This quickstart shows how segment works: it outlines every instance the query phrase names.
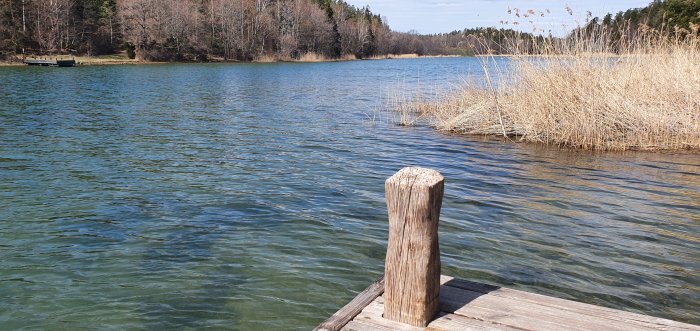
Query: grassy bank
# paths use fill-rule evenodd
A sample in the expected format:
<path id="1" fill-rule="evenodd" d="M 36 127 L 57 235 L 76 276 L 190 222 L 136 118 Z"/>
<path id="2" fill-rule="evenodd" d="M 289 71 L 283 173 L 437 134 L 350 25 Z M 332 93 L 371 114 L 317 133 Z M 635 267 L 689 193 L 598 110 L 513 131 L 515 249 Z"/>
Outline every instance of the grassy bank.
<path id="1" fill-rule="evenodd" d="M 35 57 L 33 56 L 27 56 L 28 59 L 36 58 L 55 59 L 75 59 L 75 61 L 81 65 L 105 65 L 128 64 L 153 63 L 155 62 L 141 62 L 133 59 L 129 59 L 125 52 L 120 54 L 93 56 L 81 56 L 59 55 L 44 55 Z M 13 59 L 2 61 L 0 61 L 0 66 L 23 66 L 23 59 L 18 56 Z"/>
<path id="2" fill-rule="evenodd" d="M 325 56 L 325 55 L 313 52 L 310 52 L 302 54 L 297 58 L 293 58 L 289 57 L 284 58 L 276 56 L 268 55 L 263 55 L 256 58 L 253 62 L 262 63 L 289 62 L 299 62 L 306 63 L 325 62 L 348 61 L 358 59 L 353 55 L 346 55 L 339 58 L 330 58 Z"/>
<path id="3" fill-rule="evenodd" d="M 329 62 L 342 61 L 365 60 L 403 59 L 430 58 L 453 57 L 459 57 L 459 55 L 429 55 L 407 54 L 392 54 L 380 55 L 359 59 L 353 55 L 346 55 L 339 58 L 330 58 L 320 54 L 311 52 L 300 55 L 298 59 L 290 58 L 281 58 L 273 56 L 261 56 L 255 59 L 254 62 L 266 63 L 275 62 Z"/>
<path id="4" fill-rule="evenodd" d="M 120 54 L 108 55 L 96 56 L 92 57 L 82 56 L 76 56 L 75 60 L 82 65 L 104 65 L 127 64 L 136 64 L 141 62 L 134 59 L 129 59 L 125 52 Z"/>
<path id="5" fill-rule="evenodd" d="M 0 66 L 16 66 L 23 65 L 22 60 L 23 59 L 11 56 L 1 56 L 3 54 L 0 54 L 0 62 Z"/>
<path id="6" fill-rule="evenodd" d="M 42 58 L 47 58 L 51 59 L 58 58 L 73 58 L 81 65 L 110 65 L 133 64 L 157 64 L 166 62 L 143 61 L 134 59 L 129 59 L 125 53 L 121 54 L 94 56 L 77 56 L 73 57 L 58 55 L 42 56 Z M 264 55 L 256 58 L 251 62 L 259 63 L 296 62 L 306 63 L 348 61 L 361 60 L 352 55 L 346 55 L 340 58 L 329 58 L 321 54 L 315 53 L 306 53 L 296 58 L 282 58 L 275 56 Z M 378 56 L 367 58 L 365 60 L 398 59 L 430 58 L 437 57 L 457 57 L 457 55 L 431 56 L 420 56 L 416 54 L 392 54 L 388 55 Z M 0 66 L 22 66 L 22 58 L 18 58 L 13 61 L 0 61 Z M 242 61 L 230 60 L 226 60 L 222 58 L 211 58 L 207 63 L 238 63 Z"/>
<path id="7" fill-rule="evenodd" d="M 427 117 L 437 129 L 448 132 L 483 135 L 502 135 L 518 140 L 594 150 L 615 150 L 700 149 L 700 41 L 698 37 L 670 38 L 666 35 L 648 31 L 611 49 L 611 34 L 603 30 L 565 40 L 548 41 L 536 46 L 534 52 L 538 56 L 525 56 L 533 51 L 518 50 L 519 41 L 514 41 L 513 54 L 507 68 L 499 68 L 494 58 L 483 57 L 485 79 L 469 81 L 457 89 L 432 101 L 414 100 L 396 103 L 395 108 L 403 113 L 403 122 L 407 123 L 407 111 Z"/>

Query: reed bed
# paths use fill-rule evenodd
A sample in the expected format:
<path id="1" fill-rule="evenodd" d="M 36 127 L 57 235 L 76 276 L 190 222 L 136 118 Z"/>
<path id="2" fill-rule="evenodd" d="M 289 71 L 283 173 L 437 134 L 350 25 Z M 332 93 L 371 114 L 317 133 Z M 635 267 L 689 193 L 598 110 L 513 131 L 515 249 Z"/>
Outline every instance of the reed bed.
<path id="1" fill-rule="evenodd" d="M 631 150 L 700 149 L 700 41 L 696 30 L 681 37 L 653 31 L 640 31 L 628 40 L 601 28 L 597 31 L 580 32 L 568 38 L 546 39 L 538 43 L 515 40 L 512 45 L 512 55 L 506 65 L 491 56 L 482 57 L 484 73 L 483 79 L 473 79 L 430 102 L 420 98 L 395 103 L 394 107 L 401 115 L 403 124 L 414 122 L 405 118 L 409 110 L 416 116 L 429 118 L 431 124 L 441 131 L 481 135 L 501 135 L 517 140 L 593 150 Z"/>
<path id="2" fill-rule="evenodd" d="M 285 57 L 281 57 L 277 55 L 261 55 L 255 58 L 253 62 L 263 63 L 282 62 L 326 62 L 343 61 L 347 61 L 356 60 L 355 55 L 351 54 L 347 54 L 342 56 L 338 58 L 330 58 L 322 54 L 313 52 L 308 52 L 302 54 L 296 59 L 289 56 Z"/>
<path id="3" fill-rule="evenodd" d="M 330 60 L 329 58 L 322 54 L 317 53 L 313 52 L 306 52 L 308 53 L 301 54 L 299 57 L 298 61 L 301 62 L 326 62 Z"/>

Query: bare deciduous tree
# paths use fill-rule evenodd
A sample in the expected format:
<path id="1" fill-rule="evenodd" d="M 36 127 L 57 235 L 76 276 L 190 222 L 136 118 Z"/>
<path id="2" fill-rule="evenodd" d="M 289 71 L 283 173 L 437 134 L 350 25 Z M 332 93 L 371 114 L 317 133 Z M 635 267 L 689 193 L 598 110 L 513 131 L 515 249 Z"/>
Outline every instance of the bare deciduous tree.
<path id="1" fill-rule="evenodd" d="M 18 53 L 25 47 L 32 52 L 45 53 L 72 52 L 88 54 L 101 54 L 114 52 L 123 47 L 143 60 L 185 60 L 224 59 L 251 60 L 263 56 L 291 60 L 309 52 L 332 58 L 350 53 L 362 57 L 390 51 L 406 51 L 409 45 L 426 46 L 425 42 L 414 36 L 391 32 L 385 21 L 365 8 L 357 8 L 338 0 L 0 0 L 0 53 Z"/>

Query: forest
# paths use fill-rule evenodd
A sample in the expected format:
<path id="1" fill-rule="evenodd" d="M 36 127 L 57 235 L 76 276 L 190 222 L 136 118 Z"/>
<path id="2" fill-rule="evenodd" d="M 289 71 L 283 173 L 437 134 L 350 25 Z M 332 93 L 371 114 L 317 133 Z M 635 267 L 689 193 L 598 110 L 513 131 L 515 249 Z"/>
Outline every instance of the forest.
<path id="1" fill-rule="evenodd" d="M 467 55 L 508 52 L 508 43 L 515 39 L 536 41 L 545 38 L 511 29 L 476 28 L 431 35 L 421 35 L 415 32 L 395 32 L 390 29 L 385 18 L 365 7 L 359 8 L 337 0 L 0 0 L 0 60 L 17 59 L 23 56 L 65 54 L 93 56 L 126 52 L 130 58 L 148 61 L 193 61 L 232 60 L 249 61 L 265 58 L 276 60 L 293 60 L 310 53 L 325 58 L 363 58 L 393 54 L 441 55 Z M 598 25 L 610 26 L 619 32 L 621 26 L 626 25 L 629 31 L 636 31 L 639 26 L 675 28 L 695 33 L 700 22 L 700 0 L 657 0 L 645 7 L 589 20 L 586 29 Z"/>
<path id="2" fill-rule="evenodd" d="M 637 41 L 637 44 L 645 42 L 651 37 L 663 35 L 673 39 L 684 39 L 688 37 L 694 38 L 700 35 L 700 0 L 655 0 L 647 6 L 642 8 L 635 8 L 613 14 L 609 13 L 602 18 L 596 17 L 590 18 L 585 26 L 575 30 L 571 35 L 588 36 L 605 35 L 610 50 L 618 53 L 624 52 L 623 47 L 633 45 L 632 41 Z"/>
<path id="3" fill-rule="evenodd" d="M 73 0 L 0 0 L 0 52 L 6 57 L 18 54 L 82 54 L 90 56 L 113 53 L 126 50 L 130 56 L 144 60 L 205 61 L 212 59 L 235 60 L 252 60 L 262 56 L 271 56 L 281 59 L 292 59 L 306 53 L 316 53 L 331 58 L 338 58 L 349 55 L 360 58 L 381 54 L 426 52 L 426 48 L 418 37 L 412 34 L 392 33 L 382 18 L 367 7 L 357 8 L 338 0 Z"/>
<path id="4" fill-rule="evenodd" d="M 339 0 L 67 0 L 0 0 L 0 58 L 7 59 L 30 55 L 70 54 L 92 56 L 127 52 L 129 57 L 147 61 L 193 61 L 234 60 L 249 61 L 267 57 L 278 60 L 293 60 L 310 53 L 327 58 L 363 58 L 393 54 L 436 55 L 440 54 L 471 55 L 487 49 L 498 49 L 498 39 L 520 33 L 512 30 L 475 29 L 432 35 L 391 31 L 385 18 L 372 12 L 369 7 L 358 8 Z M 484 43 L 478 39 L 479 35 L 495 36 L 492 42 Z"/>
<path id="5" fill-rule="evenodd" d="M 646 7 L 630 9 L 624 12 L 619 12 L 614 15 L 610 13 L 601 18 L 595 17 L 589 23 L 589 25 L 601 25 L 609 28 L 613 31 L 627 30 L 632 32 L 640 30 L 640 28 L 661 31 L 665 30 L 682 35 L 690 33 L 697 34 L 700 27 L 700 1 L 696 0 L 655 0 Z"/>

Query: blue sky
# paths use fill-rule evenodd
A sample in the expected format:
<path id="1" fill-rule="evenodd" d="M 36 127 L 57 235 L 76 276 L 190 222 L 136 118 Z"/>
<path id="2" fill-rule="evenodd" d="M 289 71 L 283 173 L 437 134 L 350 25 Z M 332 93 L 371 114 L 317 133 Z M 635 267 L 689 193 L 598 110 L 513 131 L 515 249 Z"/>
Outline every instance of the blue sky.
<path id="1" fill-rule="evenodd" d="M 421 33 L 433 33 L 448 32 L 469 27 L 479 27 L 483 26 L 506 27 L 499 22 L 519 20 L 519 29 L 530 32 L 533 30 L 533 21 L 538 30 L 547 32 L 551 29 L 553 34 L 560 35 L 574 27 L 577 21 L 581 24 L 585 24 L 586 11 L 591 11 L 593 15 L 602 17 L 609 12 L 617 13 L 618 11 L 647 6 L 652 0 L 606 0 L 573 1 L 529 0 L 512 1 L 504 0 L 344 0 L 348 3 L 360 7 L 368 5 L 372 11 L 386 17 L 392 30 L 403 31 L 415 30 Z M 517 8 L 524 12 L 531 8 L 538 14 L 525 18 L 518 18 L 507 13 L 509 8 Z M 575 15 L 570 16 L 565 8 L 568 4 Z M 539 13 L 544 13 L 546 17 L 541 17 Z"/>

